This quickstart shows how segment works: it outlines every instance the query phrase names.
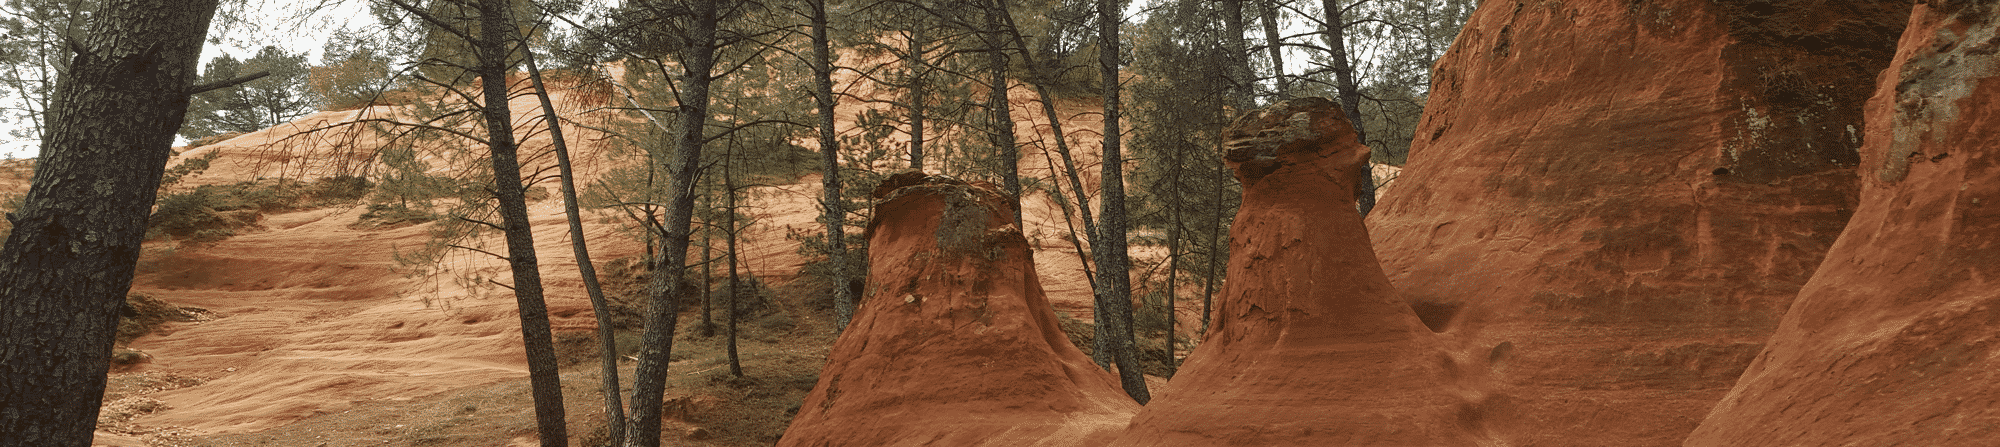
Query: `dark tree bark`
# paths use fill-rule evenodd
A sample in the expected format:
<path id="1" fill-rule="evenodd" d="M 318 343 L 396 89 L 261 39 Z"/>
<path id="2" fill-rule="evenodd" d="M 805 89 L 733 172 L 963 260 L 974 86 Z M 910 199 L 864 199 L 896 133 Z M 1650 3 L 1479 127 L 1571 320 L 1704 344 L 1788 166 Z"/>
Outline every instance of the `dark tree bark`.
<path id="1" fill-rule="evenodd" d="M 1267 46 L 1268 53 L 1273 66 L 1272 73 L 1277 99 L 1289 99 L 1291 87 L 1285 73 L 1282 39 L 1277 21 L 1279 7 L 1274 0 L 1260 0 L 1260 18 Z"/>
<path id="2" fill-rule="evenodd" d="M 825 0 L 813 0 L 811 6 L 814 83 L 814 97 L 817 108 L 820 149 L 824 173 L 822 205 L 828 256 L 833 268 L 832 289 L 838 329 L 844 329 L 853 317 L 857 298 L 849 284 L 855 277 L 849 264 L 844 230 L 846 212 L 843 198 L 835 123 L 835 104 L 831 77 L 833 68 Z M 921 133 L 921 124 L 916 124 L 912 141 L 912 163 L 921 169 L 921 137 L 914 136 Z M 921 114 L 922 104 L 912 102 L 912 113 Z"/>
<path id="3" fill-rule="evenodd" d="M 1211 225 L 1208 240 L 1208 255 L 1202 295 L 1202 333 L 1206 334 L 1210 327 L 1213 298 L 1222 274 L 1221 269 L 1227 242 L 1222 230 L 1226 223 L 1223 218 L 1223 205 L 1226 193 L 1226 182 L 1231 178 L 1226 169 L 1212 169 L 1213 176 L 1212 185 L 1212 198 L 1215 205 L 1211 209 Z"/>
<path id="4" fill-rule="evenodd" d="M 1361 93 L 1356 80 L 1356 74 L 1345 41 L 1345 33 L 1348 23 L 1344 20 L 1346 8 L 1361 4 L 1361 0 L 1344 8 L 1339 0 L 1323 0 L 1322 4 L 1325 16 L 1324 34 L 1335 79 L 1336 98 L 1356 132 L 1357 141 L 1365 145 L 1367 141 L 1364 124 L 1358 109 Z M 1359 177 L 1356 201 L 1360 214 L 1365 217 L 1374 207 L 1376 188 L 1372 179 L 1369 162 L 1362 165 L 1363 172 Z"/>
<path id="5" fill-rule="evenodd" d="M 1179 366 L 1175 361 L 1176 348 L 1174 344 L 1177 332 L 1176 301 L 1178 297 L 1178 279 L 1179 261 L 1184 252 L 1181 247 L 1181 237 L 1182 223 L 1181 205 L 1182 199 L 1178 186 L 1173 193 L 1174 197 L 1171 203 L 1167 245 L 1169 249 L 1167 264 L 1168 276 L 1166 282 L 1165 314 L 1167 318 L 1167 329 L 1165 339 L 1165 349 L 1166 353 L 1165 364 L 1170 379 Z M 1174 171 L 1181 171 L 1177 167 Z"/>
<path id="6" fill-rule="evenodd" d="M 1120 81 L 1119 77 L 1121 13 L 1116 0 L 1098 0 L 1099 26 L 1099 60 L 1104 100 L 1103 158 L 1101 184 L 1100 232 L 1092 245 L 1100 274 L 1095 320 L 1109 339 L 1108 347 L 1117 363 L 1122 386 L 1129 395 L 1142 405 L 1151 399 L 1134 351 L 1129 260 L 1125 236 L 1127 221 L 1122 169 L 1120 110 Z"/>
<path id="7" fill-rule="evenodd" d="M 622 439 L 624 418 L 618 367 L 618 356 L 614 324 L 588 249 L 582 225 L 574 178 L 573 167 L 560 122 L 560 118 L 551 100 L 532 51 L 527 51 L 522 53 L 533 88 L 542 108 L 544 120 L 549 132 L 558 163 L 565 211 L 574 256 L 595 316 L 601 352 L 601 388 L 604 395 L 610 445 L 618 445 Z M 516 43 L 525 48 L 527 39 L 516 33 Z"/>
<path id="8" fill-rule="evenodd" d="M 1244 35 L 1247 30 L 1243 10 L 1243 0 L 1223 0 L 1224 42 L 1226 53 L 1230 59 L 1226 72 L 1234 98 L 1231 102 L 1237 114 L 1245 113 L 1254 108 L 1255 86 L 1256 79 L 1250 64 L 1250 51 Z"/>
<path id="9" fill-rule="evenodd" d="M 725 194 L 725 224 L 727 267 L 729 271 L 726 323 L 726 352 L 732 376 L 744 377 L 738 346 L 738 323 L 740 315 L 741 279 L 738 272 L 739 254 L 738 244 L 739 230 L 736 217 L 738 209 L 737 199 L 738 189 L 731 171 L 731 166 L 734 162 L 734 154 L 730 153 L 723 163 L 723 175 Z"/>
<path id="10" fill-rule="evenodd" d="M 909 123 L 909 160 L 912 170 L 923 171 L 925 166 L 925 148 L 928 98 L 929 92 L 927 82 L 929 68 L 925 55 L 929 42 L 922 25 L 912 26 L 905 63 L 912 71 L 908 89 Z M 824 5 L 823 0 L 817 4 Z"/>
<path id="11" fill-rule="evenodd" d="M 509 6 L 507 0 L 481 0 L 478 5 L 481 32 L 473 43 L 478 54 L 477 73 L 480 77 L 483 99 L 482 112 L 487 132 L 498 208 L 505 237 L 526 354 L 541 443 L 545 446 L 567 446 L 567 438 L 564 409 L 551 332 L 525 200 L 525 189 L 520 172 L 517 145 L 513 135 L 507 76 L 512 71 L 510 38 L 517 31 L 507 16 Z"/>
<path id="12" fill-rule="evenodd" d="M 1095 235 L 1095 224 L 1080 176 L 1067 142 L 1067 134 L 1063 127 L 1061 118 L 1054 104 L 1055 98 L 1046 84 L 1039 80 L 1032 83 L 1044 113 L 1048 117 L 1056 151 L 1062 163 L 1060 170 L 1067 180 L 1074 197 L 1069 201 L 1075 208 L 1084 226 L 1084 236 L 1079 237 L 1074 228 L 1070 229 L 1071 242 L 1078 252 L 1086 280 L 1096 290 L 1095 282 L 1086 251 L 1082 245 L 1082 240 Z M 1000 10 L 1005 27 L 1025 65 L 1032 70 L 1045 70 L 1045 66 L 1036 61 L 1032 52 L 1027 50 L 1025 39 L 1012 17 L 1009 9 Z M 1054 79 L 1056 75 L 1044 71 L 1035 76 L 1041 80 Z M 1052 179 L 1058 186 L 1052 189 L 1061 200 L 1060 181 Z M 1051 170 L 1059 169 L 1051 163 Z"/>
<path id="13" fill-rule="evenodd" d="M 991 142 L 998 153 L 997 159 L 998 176 L 1004 192 L 1019 202 L 1022 191 L 1019 173 L 1019 153 L 1009 98 L 1007 42 L 1002 19 L 1007 7 L 1005 0 L 993 0 L 988 5 L 984 20 L 987 29 L 982 33 L 988 58 L 989 109 L 993 126 Z M 1014 222 L 1018 228 L 1022 221 L 1020 206 L 1014 206 Z"/>
<path id="14" fill-rule="evenodd" d="M 705 229 L 702 233 L 702 255 L 700 263 L 702 267 L 702 284 L 701 295 L 702 299 L 701 322 L 698 326 L 696 333 L 703 338 L 714 337 L 717 325 L 713 321 L 713 293 L 715 289 L 713 270 L 714 256 L 712 232 Z M 703 226 L 712 229 L 715 225 L 705 217 Z"/>
<path id="15" fill-rule="evenodd" d="M 660 420 L 670 354 L 686 264 L 697 171 L 705 135 L 703 127 L 708 118 L 709 93 L 715 61 L 718 7 L 715 1 L 688 2 L 687 47 L 682 50 L 681 66 L 685 69 L 680 99 L 679 127 L 675 130 L 676 151 L 669 165 L 669 192 L 673 195 L 665 213 L 664 245 L 649 283 L 650 304 L 646 316 L 646 329 L 642 339 L 645 346 L 637 365 L 626 447 L 658 447 L 660 443 Z"/>
<path id="16" fill-rule="evenodd" d="M 46 132 L 32 185 L 20 209 L 8 216 L 14 226 L 0 255 L 0 347 L 0 446 L 90 446 L 105 384 L 117 318 L 131 285 L 147 221 L 175 133 L 183 123 L 205 34 L 218 1 L 110 0 L 95 14 L 86 34 L 69 43 L 76 55 L 58 81 L 46 118 Z"/>

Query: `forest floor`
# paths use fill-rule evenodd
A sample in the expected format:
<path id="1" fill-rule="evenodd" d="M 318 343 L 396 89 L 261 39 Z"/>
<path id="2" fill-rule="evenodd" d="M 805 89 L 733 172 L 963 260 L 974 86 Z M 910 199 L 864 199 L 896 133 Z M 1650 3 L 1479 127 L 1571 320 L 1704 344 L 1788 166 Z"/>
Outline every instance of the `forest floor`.
<path id="1" fill-rule="evenodd" d="M 475 250 L 452 250 L 430 262 L 410 263 L 410 255 L 435 244 L 436 224 L 381 224 L 362 203 L 267 211 L 225 238 L 200 242 L 157 240 L 147 243 L 131 291 L 166 305 L 148 332 L 121 340 L 95 443 L 106 446 L 472 446 L 533 445 L 535 431 L 518 318 L 506 263 Z M 683 312 L 673 358 L 663 433 L 683 446 L 767 446 L 776 440 L 816 380 L 835 338 L 825 293 L 800 274 L 806 262 L 793 235 L 818 233 L 819 175 L 807 174 L 792 183 L 753 188 L 746 212 L 757 219 L 742 239 L 745 270 L 772 289 L 740 326 L 743 378 L 729 374 L 722 336 L 698 335 L 699 311 Z M 606 434 L 593 316 L 578 273 L 559 199 L 530 203 L 530 219 L 560 356 L 569 428 L 576 445 L 592 446 Z M 346 161 L 365 163 L 370 154 L 349 149 L 382 145 L 368 135 L 340 144 L 326 136 L 298 137 L 300 130 L 357 118 L 359 112 L 321 112 L 296 122 L 182 152 L 169 166 L 200 157 L 217 156 L 207 170 L 190 174 L 166 194 L 200 186 L 330 177 Z M 1077 230 L 1048 195 L 1036 193 L 1022 200 L 1025 230 L 1047 298 L 1075 340 L 1089 333 L 1093 292 L 1069 233 Z M 602 278 L 625 289 L 610 292 L 614 301 L 638 303 L 634 262 L 646 255 L 644 246 L 613 209 L 588 212 L 584 231 Z M 27 188 L 28 161 L 0 162 L 0 196 L 15 196 Z M 582 180 L 598 179 L 621 162 L 586 146 L 577 169 Z M 1184 295 L 1175 313 L 1183 339 L 1199 334 L 1200 299 Z M 1151 265 L 1166 255 L 1158 245 L 1134 244 L 1136 264 Z M 496 234 L 459 242 L 489 252 L 505 252 Z M 1164 357 L 1164 332 L 1141 333 L 1141 346 Z M 1046 168 L 1045 157 L 1025 157 L 1023 173 Z M 622 361 L 621 381 L 629 392 L 633 360 Z M 629 320 L 619 338 L 637 338 Z"/>
<path id="2" fill-rule="evenodd" d="M 397 260 L 430 242 L 435 225 L 371 226 L 362 205 L 271 212 L 232 236 L 211 242 L 149 241 L 132 292 L 148 297 L 155 326 L 119 346 L 123 362 L 111 376 L 96 446 L 469 446 L 534 445 L 535 425 L 512 292 L 494 285 L 508 275 L 504 262 L 461 249 L 433 268 L 418 269 Z M 730 375 L 722 335 L 701 336 L 699 305 L 689 305 L 682 316 L 671 368 L 663 433 L 685 446 L 768 446 L 780 436 L 803 397 L 813 387 L 835 337 L 824 294 L 798 275 L 805 261 L 787 234 L 814 228 L 816 175 L 770 189 L 757 205 L 761 224 L 744 238 L 745 268 L 770 288 L 739 325 L 743 378 Z M 576 445 L 595 445 L 606 435 L 594 317 L 583 292 L 557 200 L 532 204 L 531 215 L 560 356 L 569 428 Z M 637 302 L 641 280 L 634 267 L 644 247 L 601 214 L 589 220 L 585 232 L 612 301 Z M 1059 312 L 1088 321 L 1089 287 L 1074 270 L 1075 256 L 1044 231 L 1040 270 Z M 622 321 L 621 350 L 631 355 L 638 325 Z M 622 360 L 621 382 L 629 393 L 634 360 Z M 497 235 L 468 243 L 498 252 Z"/>
<path id="3" fill-rule="evenodd" d="M 189 430 L 129 423 L 135 413 L 147 411 L 148 394 L 204 383 L 204 377 L 171 372 L 149 371 L 112 374 L 103 427 L 116 437 L 150 446 L 466 446 L 535 445 L 536 421 L 527 378 L 509 379 L 408 398 L 358 400 L 340 411 L 318 411 L 304 419 L 251 433 L 200 435 Z M 770 445 L 780 436 L 806 393 L 813 387 L 831 342 L 830 325 L 819 322 L 800 323 L 781 312 L 739 324 L 743 377 L 730 374 L 722 333 L 704 337 L 691 330 L 677 336 L 670 373 L 662 432 L 678 446 L 739 446 Z M 589 331 L 569 331 L 557 334 L 568 427 L 576 446 L 596 446 L 608 439 L 596 335 Z M 620 361 L 621 398 L 629 398 L 634 362 L 629 357 Z M 620 331 L 621 351 L 637 340 L 637 331 Z M 701 323 L 696 315 L 683 317 L 682 327 L 691 328 Z"/>

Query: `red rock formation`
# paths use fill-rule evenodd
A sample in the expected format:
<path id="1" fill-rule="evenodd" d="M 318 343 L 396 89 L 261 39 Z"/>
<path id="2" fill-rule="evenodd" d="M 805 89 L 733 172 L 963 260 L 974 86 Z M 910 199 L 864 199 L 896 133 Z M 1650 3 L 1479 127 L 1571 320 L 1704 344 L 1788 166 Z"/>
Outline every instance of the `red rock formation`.
<path id="1" fill-rule="evenodd" d="M 1449 332 L 1471 359 L 1492 359 L 1488 375 L 1494 393 L 1483 409 L 1499 439 L 1514 445 L 1678 445 L 1748 364 L 1848 219 L 1855 199 L 1854 168 L 1869 80 L 1887 63 L 1909 7 L 1901 0 L 1570 0 L 1559 2 L 1490 0 L 1482 2 L 1449 53 L 1437 64 L 1431 97 L 1405 172 L 1368 221 L 1391 282 L 1433 327 Z"/>
<path id="2" fill-rule="evenodd" d="M 1041 288 L 1026 241 L 1012 223 L 1014 202 L 990 187 L 912 172 L 894 176 L 874 191 L 879 201 L 870 228 L 870 283 L 856 317 L 833 347 L 816 388 L 809 394 L 779 444 L 787 446 L 1100 446 L 1121 430 L 1138 406 L 1118 388 L 1116 378 L 1097 367 L 1062 334 Z"/>
<path id="3" fill-rule="evenodd" d="M 1892 67 L 1885 71 L 1867 108 L 1867 135 L 1861 163 L 1862 198 L 1853 220 L 1802 292 L 1761 355 L 1685 445 L 1694 446 L 1891 445 L 1968 446 L 2000 443 L 2000 287 L 2000 151 L 2000 9 L 1992 2 L 1936 2 L 1917 6 Z"/>
<path id="4" fill-rule="evenodd" d="M 1115 446 L 1255 445 L 1259 446 L 1394 445 L 1446 446 L 1474 444 L 1469 427 L 1478 419 L 1452 390 L 1452 361 L 1408 306 L 1397 300 L 1369 245 L 1368 235 L 1351 199 L 1369 149 L 1356 143 L 1352 128 L 1332 102 L 1320 97 L 1283 102 L 1241 118 L 1224 133 L 1227 159 L 1244 185 L 1242 208 L 1232 226 L 1228 281 L 1213 310 L 1213 324 L 1203 342 L 1188 358 L 1169 386 L 1141 411 Z"/>

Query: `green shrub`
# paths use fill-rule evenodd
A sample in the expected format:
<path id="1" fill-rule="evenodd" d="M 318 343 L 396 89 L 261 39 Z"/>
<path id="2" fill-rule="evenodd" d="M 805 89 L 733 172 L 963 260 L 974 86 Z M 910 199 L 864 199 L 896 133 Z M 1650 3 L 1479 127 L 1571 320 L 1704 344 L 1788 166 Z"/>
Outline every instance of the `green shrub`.
<path id="1" fill-rule="evenodd" d="M 365 178 L 356 176 L 343 176 L 324 177 L 305 187 L 305 196 L 309 197 L 314 205 L 320 206 L 341 205 L 354 203 L 367 196 L 373 190 L 373 184 Z"/>
<path id="2" fill-rule="evenodd" d="M 233 197 L 220 189 L 211 185 L 199 187 L 193 190 L 165 195 L 158 200 L 156 209 L 148 221 L 147 238 L 169 237 L 200 242 L 211 242 L 234 235 L 237 229 L 255 226 L 258 215 L 254 213 L 229 213 L 225 211 L 241 211 L 241 199 Z"/>
<path id="3" fill-rule="evenodd" d="M 350 227 L 360 229 L 380 229 L 395 228 L 416 225 L 433 221 L 440 216 L 432 211 L 413 208 L 397 203 L 377 203 L 368 205 L 368 211 L 358 218 L 357 222 Z"/>
<path id="4" fill-rule="evenodd" d="M 203 185 L 190 190 L 164 194 L 157 200 L 155 212 L 148 218 L 148 239 L 164 237 L 200 242 L 214 242 L 234 235 L 241 230 L 255 228 L 264 213 L 313 208 L 354 202 L 367 195 L 371 184 L 360 177 L 339 176 L 321 179 L 309 184 L 296 181 L 248 182 L 226 185 Z"/>

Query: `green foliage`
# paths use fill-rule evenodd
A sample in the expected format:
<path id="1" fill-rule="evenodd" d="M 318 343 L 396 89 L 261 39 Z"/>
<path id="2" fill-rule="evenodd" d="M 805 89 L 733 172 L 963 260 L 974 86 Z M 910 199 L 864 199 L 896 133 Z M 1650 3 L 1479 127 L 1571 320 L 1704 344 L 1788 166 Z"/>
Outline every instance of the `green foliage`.
<path id="1" fill-rule="evenodd" d="M 788 232 L 787 239 L 800 242 L 797 252 L 805 257 L 806 261 L 801 268 L 799 280 L 806 282 L 811 290 L 823 291 L 825 297 L 833 293 L 832 288 L 840 285 L 833 284 L 834 273 L 833 268 L 834 264 L 828 254 L 828 245 L 825 232 L 818 227 L 810 231 L 794 229 Z M 849 273 L 853 282 L 845 286 L 853 288 L 866 283 L 868 259 L 868 243 L 862 231 L 846 231 L 847 265 L 853 270 Z M 831 299 L 815 298 L 806 302 L 829 309 L 832 303 Z M 862 297 L 863 293 L 857 293 L 856 298 Z"/>
<path id="2" fill-rule="evenodd" d="M 350 110 L 382 103 L 381 98 L 391 85 L 390 57 L 369 40 L 341 30 L 326 42 L 320 64 L 309 68 L 305 91 L 325 110 Z"/>
<path id="3" fill-rule="evenodd" d="M 305 93 L 309 71 L 303 53 L 291 53 L 274 46 L 265 46 L 251 59 L 240 61 L 225 53 L 210 61 L 197 84 L 223 82 L 261 71 L 268 71 L 270 75 L 240 85 L 201 93 L 191 98 L 187 120 L 180 131 L 180 135 L 191 140 L 229 132 L 248 133 L 293 120 L 314 110 L 318 105 L 312 96 Z"/>
<path id="4" fill-rule="evenodd" d="M 396 9 L 394 13 L 383 13 L 402 25 L 412 26 L 423 39 L 414 43 L 416 47 L 415 61 L 417 74 L 435 84 L 469 86 L 476 75 L 470 71 L 478 66 L 476 44 L 430 21 L 420 19 Z M 478 41 L 487 41 L 492 38 L 510 39 L 514 36 L 487 36 L 480 24 L 479 0 L 432 0 L 428 2 L 417 2 L 430 16 L 443 21 L 458 32 Z M 541 31 L 522 18 L 538 17 L 536 7 L 527 0 L 510 0 L 507 15 L 518 22 L 515 32 L 533 38 Z M 522 58 L 519 47 L 511 45 L 505 66 L 518 67 Z"/>
<path id="5" fill-rule="evenodd" d="M 66 72 L 74 54 L 63 42 L 73 31 L 82 27 L 90 14 L 100 2 L 68 0 L 0 0 L 0 126 L 8 131 L 0 137 L 0 143 L 40 139 L 44 128 L 44 114 L 49 108 L 58 74 Z"/>
<path id="6" fill-rule="evenodd" d="M 244 182 L 227 185 L 203 185 L 189 190 L 162 195 L 156 203 L 155 211 L 148 219 L 147 239 L 167 237 L 177 240 L 200 242 L 213 242 L 235 235 L 238 231 L 257 228 L 263 213 L 314 208 L 354 202 L 369 189 L 367 180 L 351 177 L 331 177 L 308 183 L 287 180 L 271 182 Z"/>
<path id="7" fill-rule="evenodd" d="M 1427 98 L 1414 95 L 1411 90 L 1381 85 L 1364 88 L 1364 95 L 1372 100 L 1363 102 L 1360 106 L 1362 122 L 1369 140 L 1365 143 L 1372 151 L 1371 162 L 1400 166 L 1407 161 L 1415 130 L 1421 118 Z"/>
<path id="8" fill-rule="evenodd" d="M 1360 92 L 1358 125 L 1368 140 L 1363 142 L 1374 151 L 1373 162 L 1400 165 L 1406 160 L 1414 131 L 1428 98 L 1433 65 L 1455 38 L 1476 5 L 1473 0 L 1372 0 L 1359 3 L 1342 18 L 1350 24 L 1343 31 L 1356 85 Z M 1295 83 L 1293 93 L 1300 96 L 1335 96 L 1331 73 L 1325 69 L 1304 76 L 1308 82 Z M 1314 53 L 1315 64 L 1330 65 L 1325 53 Z"/>
<path id="9" fill-rule="evenodd" d="M 1133 131 L 1128 141 L 1132 156 L 1140 162 L 1127 180 L 1133 184 L 1129 204 L 1135 229 L 1158 235 L 1178 229 L 1180 247 L 1170 247 L 1170 253 L 1181 258 L 1176 266 L 1195 277 L 1211 274 L 1210 263 L 1226 259 L 1228 226 L 1235 213 L 1241 190 L 1213 149 L 1219 145 L 1219 133 L 1236 111 L 1227 74 L 1229 58 L 1222 41 L 1222 26 L 1214 11 L 1197 4 L 1176 3 L 1157 10 L 1133 33 L 1134 73 L 1138 79 L 1128 88 Z"/>
<path id="10" fill-rule="evenodd" d="M 415 209 L 402 204 L 371 203 L 364 214 L 358 218 L 353 227 L 367 229 L 378 229 L 395 228 L 431 222 L 439 218 L 438 214 L 427 209 Z"/>
<path id="11" fill-rule="evenodd" d="M 188 191 L 165 195 L 158 200 L 156 210 L 149 219 L 148 238 L 167 237 L 198 242 L 213 242 L 235 235 L 238 230 L 255 227 L 263 211 L 283 209 L 297 199 L 282 189 L 247 182 L 235 185 L 204 185 Z"/>
<path id="12" fill-rule="evenodd" d="M 215 151 L 210 151 L 202 156 L 188 159 L 165 170 L 162 177 L 159 187 L 164 190 L 177 184 L 187 176 L 199 174 L 209 167 L 213 161 L 221 154 Z"/>

